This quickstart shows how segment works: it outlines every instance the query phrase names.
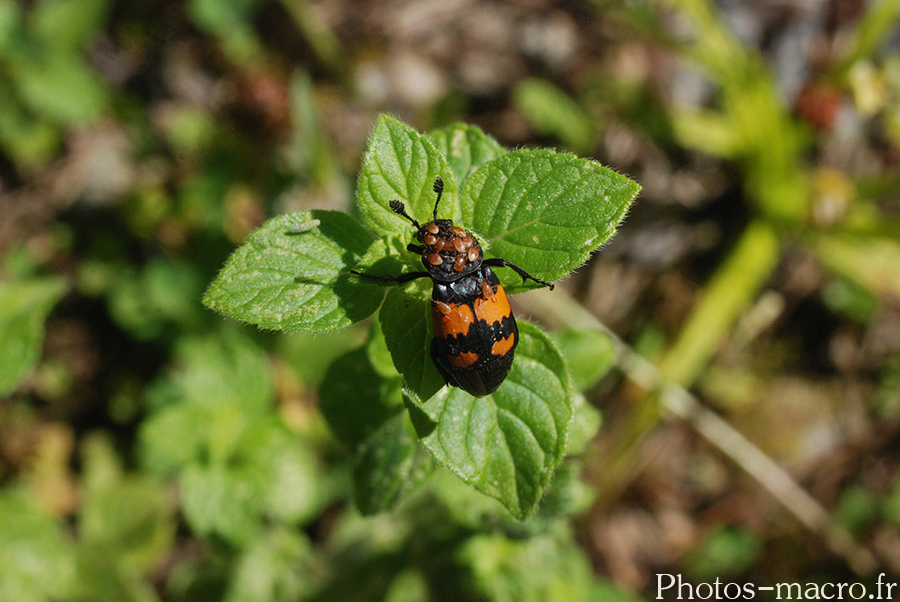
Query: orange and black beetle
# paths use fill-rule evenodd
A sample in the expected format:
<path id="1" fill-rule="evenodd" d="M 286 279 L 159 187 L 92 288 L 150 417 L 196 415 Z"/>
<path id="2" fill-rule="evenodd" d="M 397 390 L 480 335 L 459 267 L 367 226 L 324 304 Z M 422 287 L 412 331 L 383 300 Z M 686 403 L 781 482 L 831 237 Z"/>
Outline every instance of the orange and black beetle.
<path id="1" fill-rule="evenodd" d="M 505 291 L 491 267 L 510 267 L 525 279 L 530 279 L 553 289 L 553 284 L 533 277 L 519 267 L 499 258 L 484 259 L 481 245 L 472 233 L 455 225 L 448 219 L 437 219 L 437 212 L 443 190 L 443 181 L 439 176 L 433 185 L 437 196 L 432 221 L 422 225 L 406 213 L 404 204 L 397 199 L 388 203 L 393 211 L 409 220 L 417 230 L 416 239 L 420 244 L 409 244 L 406 249 L 420 255 L 427 271 L 406 273 L 399 276 L 374 276 L 350 270 L 355 274 L 371 279 L 399 284 L 427 276 L 433 281 L 432 302 L 432 315 L 434 334 L 431 346 L 431 356 L 438 370 L 447 382 L 479 397 L 490 394 L 497 389 L 509 373 L 519 338 L 517 326 Z"/>

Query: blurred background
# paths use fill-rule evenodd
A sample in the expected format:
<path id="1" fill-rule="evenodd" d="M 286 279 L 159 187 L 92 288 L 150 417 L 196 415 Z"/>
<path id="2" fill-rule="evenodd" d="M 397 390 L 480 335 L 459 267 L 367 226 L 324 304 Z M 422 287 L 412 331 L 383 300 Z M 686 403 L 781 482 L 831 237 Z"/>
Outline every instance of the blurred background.
<path id="1" fill-rule="evenodd" d="M 0 0 L 0 601 L 55 600 L 654 600 L 658 574 L 680 574 L 691 583 L 864 582 L 871 588 L 877 573 L 900 574 L 900 37 L 897 0 L 441 1 L 185 0 Z M 389 512 L 362 518 L 351 502 L 350 460 L 317 411 L 319 386 L 342 375 L 330 363 L 364 343 L 369 324 L 317 337 L 260 332 L 210 313 L 198 301 L 229 253 L 269 216 L 316 207 L 354 212 L 355 176 L 378 113 L 391 112 L 423 132 L 456 121 L 474 123 L 507 147 L 553 147 L 591 157 L 637 180 L 644 189 L 616 238 L 549 296 L 534 292 L 515 298 L 518 313 L 552 330 L 607 327 L 626 343 L 616 368 L 586 390 L 587 401 L 603 413 L 603 425 L 581 455 L 562 511 L 521 525 L 440 472 L 427 492 Z"/>

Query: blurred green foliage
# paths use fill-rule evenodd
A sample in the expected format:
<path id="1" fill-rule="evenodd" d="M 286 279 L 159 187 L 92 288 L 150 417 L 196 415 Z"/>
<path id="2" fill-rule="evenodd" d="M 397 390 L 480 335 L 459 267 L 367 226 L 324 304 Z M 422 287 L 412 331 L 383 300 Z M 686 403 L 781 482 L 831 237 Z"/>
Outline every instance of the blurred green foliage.
<path id="1" fill-rule="evenodd" d="M 334 333 L 283 335 L 232 324 L 200 306 L 200 299 L 232 250 L 270 216 L 316 209 L 348 211 L 367 131 L 380 110 L 397 111 L 427 127 L 462 189 L 477 167 L 504 150 L 474 127 L 448 125 L 487 103 L 509 103 L 491 123 L 513 123 L 534 135 L 536 143 L 590 155 L 624 123 L 682 159 L 688 152 L 723 160 L 737 174 L 741 190 L 727 210 L 739 215 L 740 229 L 716 258 L 681 329 L 670 332 L 655 316 L 641 317 L 635 347 L 686 387 L 702 381 L 788 253 L 804 252 L 826 270 L 825 285 L 811 293 L 832 317 L 863 329 L 900 296 L 900 228 L 896 208 L 899 173 L 857 173 L 827 163 L 826 138 L 809 117 L 786 107 L 763 54 L 738 41 L 710 0 L 594 2 L 587 11 L 700 72 L 714 94 L 700 106 L 671 106 L 630 70 L 578 64 L 578 86 L 549 69 L 509 87 L 497 98 L 452 88 L 431 106 L 410 108 L 360 99 L 352 61 L 385 59 L 372 41 L 357 47 L 331 32 L 329 17 L 306 0 L 118 2 L 114 0 L 0 0 L 0 225 L 15 229 L 3 242 L 0 325 L 0 602 L 84 601 L 487 600 L 633 601 L 635 597 L 594 574 L 609 567 L 583 550 L 608 536 L 591 523 L 605 510 L 591 505 L 619 489 L 629 505 L 651 486 L 627 488 L 642 472 L 632 456 L 663 415 L 656 405 L 636 403 L 633 424 L 600 454 L 590 443 L 602 423 L 595 391 L 606 392 L 617 349 L 608 337 L 575 324 L 551 335 L 575 381 L 568 451 L 530 520 L 522 523 L 498 502 L 466 486 L 419 445 L 389 349 L 393 344 L 378 320 Z M 900 147 L 900 55 L 884 41 L 897 29 L 898 0 L 872 0 L 814 83 L 852 105 L 860 125 L 882 150 Z M 676 562 L 693 581 L 726 575 L 746 578 L 786 570 L 769 547 L 794 536 L 780 519 L 777 536 L 766 539 L 747 526 L 715 520 Z M 835 493 L 829 523 L 859 539 L 891 544 L 900 528 L 900 478 L 887 463 L 873 482 L 841 474 L 825 487 Z M 895 353 L 869 373 L 853 373 L 889 436 L 900 414 L 900 355 Z M 752 389 L 772 373 L 743 365 L 722 374 L 752 373 Z M 357 249 L 383 258 L 403 250 L 375 242 Z M 306 237 L 305 220 L 288 225 L 291 246 Z M 794 556 L 822 559 L 819 541 Z M 393 297 L 386 317 L 401 315 L 403 298 Z M 773 344 L 766 360 L 777 363 L 786 344 Z M 423 176 L 422 212 L 434 201 Z M 336 122 L 351 131 L 343 141 L 333 137 Z M 263 31 L 274 22 L 285 28 L 272 37 Z M 393 22 L 403 32 L 414 20 Z"/>

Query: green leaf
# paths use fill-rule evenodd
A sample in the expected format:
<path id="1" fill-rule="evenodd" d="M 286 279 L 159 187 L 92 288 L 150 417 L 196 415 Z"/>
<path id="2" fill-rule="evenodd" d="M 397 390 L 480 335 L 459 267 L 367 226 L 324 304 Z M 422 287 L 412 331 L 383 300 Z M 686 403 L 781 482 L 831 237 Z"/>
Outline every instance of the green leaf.
<path id="1" fill-rule="evenodd" d="M 39 359 L 44 336 L 44 323 L 53 306 L 61 299 L 67 288 L 65 281 L 59 277 L 36 280 L 0 283 L 0 397 L 14 389 L 28 374 Z"/>
<path id="2" fill-rule="evenodd" d="M 92 37 L 101 34 L 110 4 L 109 0 L 46 0 L 36 4 L 30 23 L 32 32 L 43 42 L 52 45 L 53 52 L 67 51 L 72 52 L 84 46 Z"/>
<path id="3" fill-rule="evenodd" d="M 5 56 L 11 53 L 13 54 L 18 51 L 17 46 L 20 46 L 23 33 L 22 23 L 23 19 L 23 9 L 21 5 L 14 0 L 0 0 L 0 53 Z"/>
<path id="4" fill-rule="evenodd" d="M 373 242 L 363 255 L 354 269 L 359 272 L 370 275 L 395 277 L 407 272 L 421 271 L 422 264 L 407 249 L 407 245 L 412 238 L 414 231 L 411 229 L 403 235 L 377 239 Z M 362 283 L 371 282 L 363 278 L 359 278 Z"/>
<path id="5" fill-rule="evenodd" d="M 252 466 L 245 464 L 228 466 L 219 463 L 211 465 L 193 464 L 183 471 L 180 481 L 180 491 L 183 511 L 186 521 L 194 531 L 203 536 L 217 536 L 239 545 L 246 545 L 260 532 L 259 509 L 265 490 L 262 475 Z"/>
<path id="6" fill-rule="evenodd" d="M 161 409 L 141 422 L 139 434 L 139 448 L 141 462 L 145 469 L 157 475 L 168 475 L 191 463 L 200 457 L 209 435 L 205 430 L 197 429 L 198 424 L 210 425 L 211 415 L 210 409 L 187 404 L 182 404 Z"/>
<path id="7" fill-rule="evenodd" d="M 107 91 L 104 84 L 93 70 L 77 54 L 57 53 L 46 54 L 43 62 L 26 62 L 16 65 L 15 74 L 23 100 L 37 113 L 63 125 L 81 125 L 89 122 L 100 115 L 107 101 Z"/>
<path id="8" fill-rule="evenodd" d="M 414 420 L 422 441 L 438 461 L 481 492 L 497 499 L 516 517 L 523 520 L 531 514 L 548 485 L 554 470 L 564 457 L 573 411 L 572 385 L 563 359 L 549 338 L 533 325 L 519 321 L 520 340 L 511 372 L 499 389 L 487 397 L 475 398 L 460 389 L 447 387 L 418 407 L 431 421 L 430 425 Z"/>
<path id="9" fill-rule="evenodd" d="M 431 457 L 419 443 L 405 414 L 399 414 L 383 424 L 360 445 L 355 456 L 353 469 L 354 499 L 358 508 L 363 515 L 370 515 L 391 510 L 400 501 L 419 488 L 432 469 Z"/>
<path id="10" fill-rule="evenodd" d="M 590 440 L 595 436 L 601 425 L 602 421 L 602 415 L 597 409 L 588 403 L 583 395 L 579 394 L 575 396 L 575 405 L 574 418 L 570 430 L 570 434 L 568 444 L 569 453 L 580 453 Z"/>
<path id="11" fill-rule="evenodd" d="M 159 602 L 160 600 L 153 588 L 141 573 L 123 565 L 105 546 L 86 541 L 79 543 L 77 551 L 77 576 L 76 591 L 69 600 L 89 600 L 93 602 Z"/>
<path id="12" fill-rule="evenodd" d="M 551 533 L 520 539 L 514 539 L 498 533 L 477 534 L 467 539 L 462 545 L 458 555 L 460 560 L 470 568 L 473 585 L 476 589 L 471 598 L 503 602 L 583 602 L 587 600 L 593 578 L 591 567 L 583 552 L 576 544 L 568 532 L 560 530 L 559 534 Z"/>
<path id="13" fill-rule="evenodd" d="M 402 235 L 405 241 L 410 238 L 412 227 L 409 221 L 393 212 L 387 203 L 392 200 L 400 200 L 405 203 L 407 213 L 422 223 L 431 219 L 436 199 L 433 187 L 436 177 L 440 176 L 444 182 L 444 190 L 439 213 L 441 217 L 454 219 L 459 213 L 459 202 L 456 179 L 444 155 L 437 149 L 429 136 L 421 134 L 392 116 L 382 114 L 378 119 L 366 150 L 358 183 L 357 201 L 361 215 L 366 226 L 379 237 Z"/>
<path id="14" fill-rule="evenodd" d="M 341 355 L 363 343 L 368 330 L 367 325 L 360 324 L 353 327 L 329 333 L 297 333 L 290 336 L 278 337 L 275 355 L 286 362 L 302 384 L 311 389 L 318 387 L 323 380 L 330 365 Z"/>
<path id="15" fill-rule="evenodd" d="M 200 323 L 202 311 L 195 300 L 203 293 L 203 282 L 195 267 L 185 261 L 153 259 L 138 271 L 130 268 L 118 269 L 111 275 L 107 297 L 109 309 L 114 319 L 140 341 L 156 339 L 174 330 L 173 323 L 182 328 Z"/>
<path id="16" fill-rule="evenodd" d="M 567 361 L 576 389 L 584 391 L 596 384 L 613 366 L 617 358 L 617 350 L 614 342 L 609 334 L 596 330 L 586 330 L 566 329 L 554 332 L 551 336 Z"/>
<path id="17" fill-rule="evenodd" d="M 38 510 L 32 500 L 17 492 L 10 490 L 0 491 L 0 602 L 43 602 L 65 598 L 74 581 L 75 573 L 75 563 L 72 544 L 66 537 L 60 524 Z"/>
<path id="18" fill-rule="evenodd" d="M 436 147 L 446 158 L 457 179 L 459 186 L 463 187 L 471 174 L 481 165 L 507 152 L 501 145 L 476 126 L 463 123 L 455 123 L 429 133 Z"/>
<path id="19" fill-rule="evenodd" d="M 263 414 L 254 419 L 231 421 L 238 427 L 224 433 L 227 443 L 217 442 L 224 432 L 214 423 L 229 415 L 228 407 L 219 412 L 209 415 L 204 427 L 208 446 L 228 447 L 228 455 L 207 452 L 181 470 L 180 477 L 181 498 L 186 519 L 193 529 L 202 535 L 219 537 L 233 543 L 244 544 L 259 533 L 265 519 L 292 524 L 303 523 L 318 510 L 320 501 L 319 475 L 314 459 L 303 443 L 272 414 Z"/>
<path id="20" fill-rule="evenodd" d="M 691 579 L 697 582 L 711 580 L 721 576 L 725 577 L 741 575 L 755 565 L 762 549 L 762 545 L 757 534 L 747 529 L 739 527 L 722 527 L 707 534 L 705 540 L 701 542 L 693 549 L 684 561 L 685 569 Z"/>
<path id="21" fill-rule="evenodd" d="M 473 229 L 489 245 L 492 255 L 503 258 L 546 280 L 556 280 L 583 264 L 596 249 L 611 238 L 640 189 L 637 183 L 593 161 L 548 150 L 520 150 L 507 153 L 479 168 L 468 181 L 462 193 L 462 222 Z M 523 286 L 509 286 L 514 290 Z"/>
<path id="22" fill-rule="evenodd" d="M 262 477 L 263 494 L 260 500 L 260 512 L 264 512 L 266 516 L 290 524 L 301 524 L 313 516 L 320 503 L 319 474 L 315 460 L 307 446 L 273 414 L 261 417 L 240 443 L 240 455 Z"/>
<path id="23" fill-rule="evenodd" d="M 543 497 L 533 520 L 536 524 L 539 519 L 554 521 L 560 518 L 585 512 L 596 498 L 596 493 L 590 485 L 580 479 L 583 472 L 583 463 L 580 458 L 574 458 L 570 456 L 556 470 L 552 480 Z"/>
<path id="24" fill-rule="evenodd" d="M 382 299 L 379 287 L 371 285 L 348 273 L 357 263 L 372 241 L 372 237 L 351 217 L 340 212 L 313 211 L 283 215 L 272 219 L 250 235 L 245 243 L 231 256 L 202 300 L 207 306 L 228 316 L 266 328 L 290 332 L 301 330 L 320 332 L 342 328 L 371 315 L 377 308 Z"/>
<path id="25" fill-rule="evenodd" d="M 430 346 L 432 338 L 431 321 L 430 287 L 423 283 L 413 283 L 400 287 L 396 287 L 390 290 L 379 313 L 379 319 L 387 346 L 396 369 L 404 378 L 404 383 L 421 399 L 428 399 L 444 386 L 444 381 L 434 365 L 430 355 Z"/>
<path id="26" fill-rule="evenodd" d="M 176 362 L 148 394 L 148 405 L 160 405 L 183 402 L 215 409 L 228 405 L 234 406 L 244 413 L 258 413 L 268 408 L 274 393 L 270 378 L 268 356 L 259 346 L 246 336 L 227 332 L 215 337 L 187 337 L 180 341 L 176 349 Z"/>
<path id="27" fill-rule="evenodd" d="M 390 379 L 397 376 L 397 370 L 396 370 L 389 350 L 386 343 L 383 329 L 380 322 L 377 317 L 372 321 L 369 340 L 366 346 L 366 350 L 369 361 L 376 374 L 384 378 Z"/>
<path id="28" fill-rule="evenodd" d="M 161 482 L 142 474 L 123 475 L 111 442 L 101 435 L 94 435 L 85 444 L 84 471 L 85 475 L 78 521 L 80 541 L 103 548 L 121 566 L 135 572 L 139 570 L 148 571 L 156 568 L 169 552 L 174 539 L 176 527 L 171 499 Z"/>
<path id="29" fill-rule="evenodd" d="M 402 401 L 387 394 L 387 381 L 376 372 L 370 362 L 365 347 L 351 351 L 338 358 L 330 367 L 320 387 L 319 394 L 319 408 L 334 434 L 342 441 L 352 447 L 356 447 L 386 422 L 403 410 Z"/>
<path id="30" fill-rule="evenodd" d="M 285 529 L 272 530 L 267 532 L 259 539 L 241 550 L 241 554 L 234 566 L 227 592 L 224 597 L 220 598 L 224 602 L 274 602 L 278 601 L 308 599 L 303 594 L 311 590 L 314 582 L 314 574 L 312 570 L 312 551 L 309 541 L 303 533 Z"/>
<path id="31" fill-rule="evenodd" d="M 157 410 L 140 424 L 139 445 L 143 465 L 157 474 L 166 475 L 202 458 L 224 460 L 234 455 L 240 436 L 256 417 L 268 415 L 274 393 L 269 374 L 267 355 L 246 337 L 225 335 L 217 338 L 189 338 L 180 342 L 176 353 L 178 363 L 152 384 L 145 396 L 145 406 Z"/>

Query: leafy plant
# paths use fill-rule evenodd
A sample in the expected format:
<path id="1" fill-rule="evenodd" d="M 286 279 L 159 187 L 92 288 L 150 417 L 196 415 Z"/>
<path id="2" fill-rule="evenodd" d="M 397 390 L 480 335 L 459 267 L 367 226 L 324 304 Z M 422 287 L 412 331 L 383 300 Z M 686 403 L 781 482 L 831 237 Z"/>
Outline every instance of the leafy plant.
<path id="1" fill-rule="evenodd" d="M 266 222 L 230 258 L 203 298 L 206 305 L 236 319 L 277 330 L 327 332 L 370 317 L 381 306 L 369 345 L 337 359 L 340 369 L 322 386 L 322 406 L 335 432 L 356 451 L 357 503 L 363 511 L 385 510 L 411 490 L 409 484 L 429 468 L 414 442 L 418 438 L 438 461 L 476 489 L 498 499 L 515 516 L 523 520 L 532 514 L 565 454 L 575 406 L 570 371 L 556 346 L 538 327 L 521 322 L 518 358 L 507 381 L 493 394 L 477 400 L 461 390 L 447 388 L 428 355 L 431 327 L 428 285 L 421 281 L 389 290 L 349 274 L 351 270 L 395 276 L 415 268 L 415 257 L 405 249 L 411 235 L 409 223 L 389 209 L 388 201 L 402 198 L 411 216 L 430 216 L 434 205 L 433 183 L 438 176 L 445 182 L 439 214 L 476 233 L 488 253 L 522 266 L 538 278 L 555 281 L 578 267 L 614 233 L 640 188 L 636 183 L 592 161 L 548 150 L 506 151 L 477 128 L 457 123 L 425 136 L 386 114 L 378 119 L 365 154 L 356 200 L 364 227 L 347 214 L 325 211 L 286 214 Z M 511 280 L 505 286 L 511 294 L 535 285 Z"/>
<path id="2" fill-rule="evenodd" d="M 88 124 L 101 113 L 107 101 L 107 90 L 98 76 L 81 55 L 81 50 L 98 32 L 106 18 L 110 3 L 106 0 L 54 0 L 37 3 L 30 11 L 21 4 L 8 0 L 0 0 L 0 147 L 23 167 L 38 167 L 49 160 L 61 142 L 64 127 Z"/>
<path id="3" fill-rule="evenodd" d="M 44 334 L 44 322 L 50 311 L 66 291 L 66 285 L 63 279 L 56 277 L 48 277 L 4 283 L 0 283 L 0 395 L 4 395 L 16 387 L 38 361 Z"/>

